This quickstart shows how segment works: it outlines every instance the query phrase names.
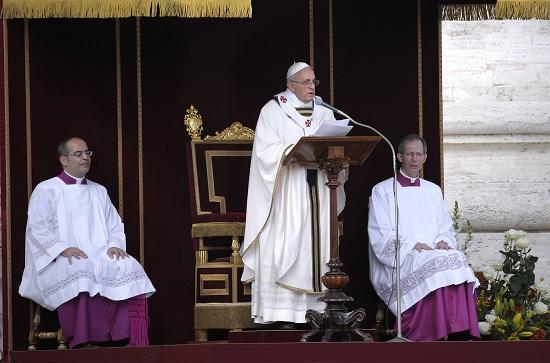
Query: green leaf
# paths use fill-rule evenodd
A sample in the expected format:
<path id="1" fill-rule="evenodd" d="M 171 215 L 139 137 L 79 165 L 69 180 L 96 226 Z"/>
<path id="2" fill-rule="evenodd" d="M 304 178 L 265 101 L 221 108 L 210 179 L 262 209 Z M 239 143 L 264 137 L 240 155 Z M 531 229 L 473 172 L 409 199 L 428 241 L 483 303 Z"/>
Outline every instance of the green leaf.
<path id="1" fill-rule="evenodd" d="M 503 263 L 503 267 L 502 271 L 507 274 L 510 274 L 512 271 L 512 264 L 510 260 L 506 259 L 505 260 Z"/>
<path id="2" fill-rule="evenodd" d="M 523 319 L 521 313 L 516 313 L 512 321 L 516 329 L 519 329 L 523 324 Z"/>
<path id="3" fill-rule="evenodd" d="M 531 337 L 533 334 L 533 332 L 529 331 L 523 331 L 518 334 L 520 338 L 521 337 Z"/>

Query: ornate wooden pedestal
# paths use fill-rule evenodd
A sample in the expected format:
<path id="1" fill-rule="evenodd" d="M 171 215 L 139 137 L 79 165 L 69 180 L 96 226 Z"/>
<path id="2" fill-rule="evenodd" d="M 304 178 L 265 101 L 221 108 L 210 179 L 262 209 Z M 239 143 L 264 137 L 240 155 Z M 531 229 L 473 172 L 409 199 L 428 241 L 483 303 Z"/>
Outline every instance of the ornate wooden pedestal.
<path id="1" fill-rule="evenodd" d="M 352 297 L 346 295 L 343 290 L 349 281 L 349 277 L 342 271 L 343 264 L 339 259 L 337 208 L 337 197 L 336 190 L 341 184 L 338 180 L 338 174 L 344 169 L 352 165 L 359 165 L 363 163 L 379 141 L 379 137 L 358 136 L 354 137 L 339 137 L 329 138 L 307 137 L 301 139 L 285 159 L 285 163 L 316 164 L 318 168 L 326 171 L 328 178 L 326 185 L 330 188 L 330 259 L 327 265 L 330 269 L 322 278 L 322 282 L 328 289 L 324 296 L 319 299 L 327 304 L 324 312 L 308 310 L 305 317 L 307 321 L 313 329 L 301 337 L 301 341 L 342 341 L 361 340 L 369 342 L 373 341 L 372 336 L 368 333 L 361 331 L 360 327 L 366 316 L 365 310 L 361 308 L 350 312 L 346 307 L 346 303 L 353 301 Z"/>

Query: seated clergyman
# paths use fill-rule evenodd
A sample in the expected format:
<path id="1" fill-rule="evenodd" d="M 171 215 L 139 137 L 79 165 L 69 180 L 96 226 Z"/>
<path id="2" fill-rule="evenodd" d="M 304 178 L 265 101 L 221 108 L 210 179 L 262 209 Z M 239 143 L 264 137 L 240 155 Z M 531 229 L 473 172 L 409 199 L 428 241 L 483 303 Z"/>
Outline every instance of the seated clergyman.
<path id="1" fill-rule="evenodd" d="M 69 346 L 73 347 L 91 343 L 116 342 L 138 346 L 148 345 L 147 322 L 147 297 L 154 293 L 155 289 L 141 265 L 126 252 L 126 238 L 123 224 L 104 187 L 86 178 L 90 168 L 92 152 L 84 140 L 74 137 L 62 141 L 58 148 L 59 161 L 64 169 L 60 174 L 37 185 L 29 201 L 25 243 L 25 267 L 19 290 L 20 294 L 51 310 L 57 309 L 60 324 Z"/>
<path id="2" fill-rule="evenodd" d="M 412 134 L 403 138 L 399 144 L 397 156 L 402 165 L 397 175 L 397 194 L 399 217 L 399 231 L 400 247 L 402 332 L 404 337 L 416 341 L 430 341 L 445 338 L 460 340 L 479 337 L 474 290 L 479 284 L 463 253 L 457 250 L 457 243 L 451 219 L 446 208 L 441 190 L 437 185 L 421 178 L 420 173 L 427 157 L 427 148 L 425 140 L 418 135 Z M 397 299 L 394 280 L 396 223 L 395 218 L 395 200 L 393 190 L 394 180 L 390 178 L 374 186 L 370 200 L 368 225 L 369 243 L 370 277 L 376 292 L 396 316 L 397 313 Z"/>

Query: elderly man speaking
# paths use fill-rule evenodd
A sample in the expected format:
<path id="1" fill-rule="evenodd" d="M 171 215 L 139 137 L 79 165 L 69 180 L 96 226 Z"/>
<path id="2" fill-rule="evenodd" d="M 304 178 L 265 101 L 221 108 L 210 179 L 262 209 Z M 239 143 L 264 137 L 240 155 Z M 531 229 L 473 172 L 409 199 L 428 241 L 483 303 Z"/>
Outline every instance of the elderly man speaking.
<path id="1" fill-rule="evenodd" d="M 252 316 L 256 323 L 265 324 L 278 322 L 278 328 L 292 328 L 294 323 L 304 323 L 306 311 L 311 309 L 322 311 L 326 304 L 317 300 L 322 294 L 324 287 L 321 282 L 321 277 L 327 269 L 326 264 L 329 259 L 329 189 L 325 185 L 327 177 L 325 172 L 296 165 L 281 165 L 284 158 L 301 137 L 313 135 L 325 121 L 334 120 L 334 116 L 330 110 L 314 103 L 315 91 L 319 83 L 312 68 L 307 63 L 300 62 L 292 64 L 287 72 L 286 83 L 287 89 L 275 95 L 262 109 L 257 123 L 250 169 L 245 235 L 241 252 L 245 268 L 241 280 L 252 283 Z M 342 210 L 346 199 L 341 186 L 338 190 L 338 213 Z"/>

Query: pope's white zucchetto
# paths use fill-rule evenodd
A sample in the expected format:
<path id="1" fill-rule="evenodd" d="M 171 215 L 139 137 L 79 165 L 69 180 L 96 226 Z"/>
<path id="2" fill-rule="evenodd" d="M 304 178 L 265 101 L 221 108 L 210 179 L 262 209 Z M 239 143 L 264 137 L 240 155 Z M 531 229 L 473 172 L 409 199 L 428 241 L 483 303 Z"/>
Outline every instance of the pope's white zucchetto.
<path id="1" fill-rule="evenodd" d="M 302 62 L 296 62 L 290 66 L 287 72 L 287 80 L 295 74 L 305 68 L 309 67 L 310 66 L 306 63 Z"/>

